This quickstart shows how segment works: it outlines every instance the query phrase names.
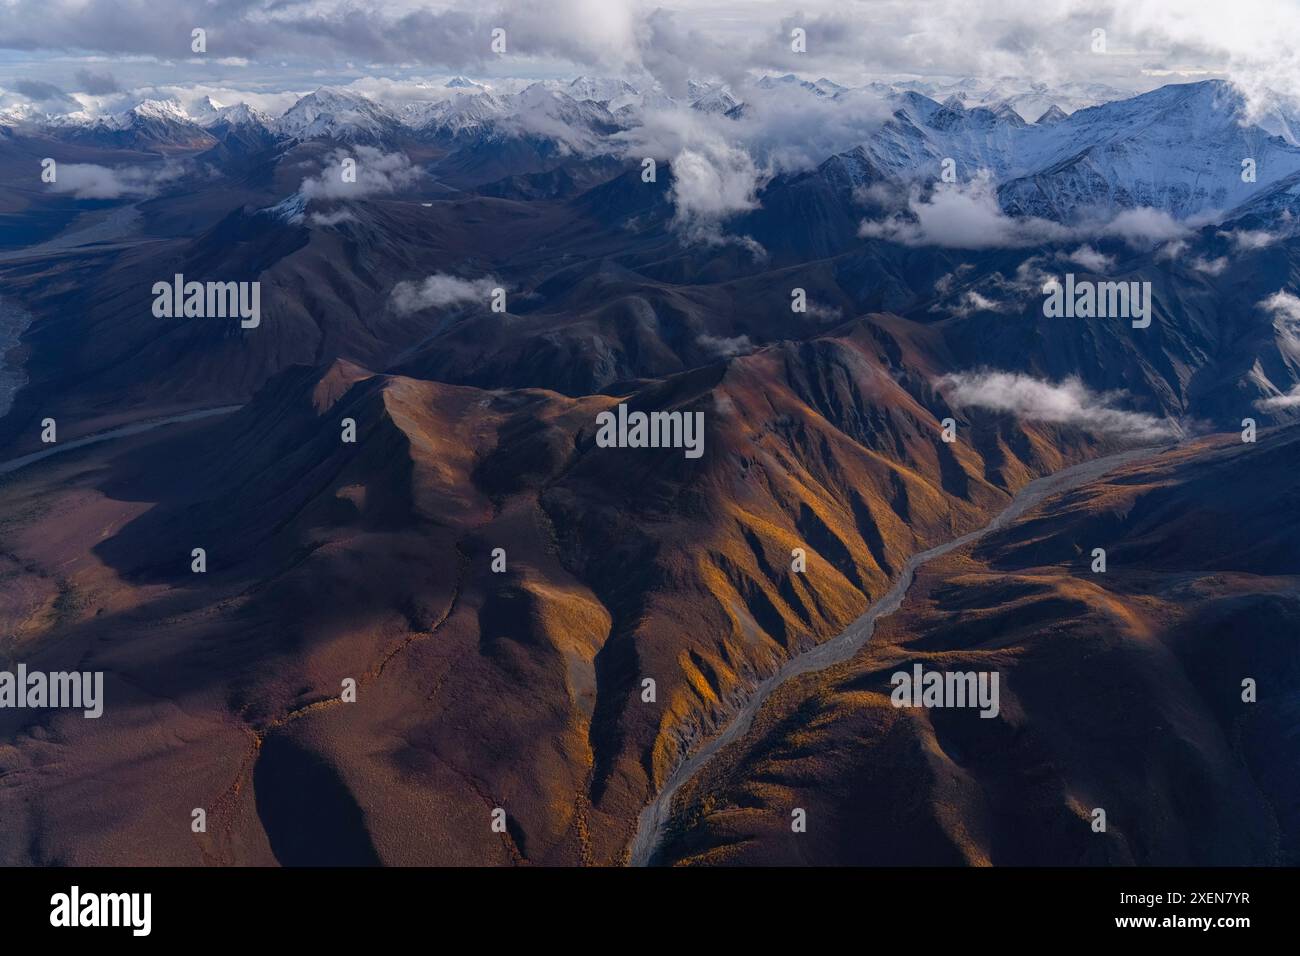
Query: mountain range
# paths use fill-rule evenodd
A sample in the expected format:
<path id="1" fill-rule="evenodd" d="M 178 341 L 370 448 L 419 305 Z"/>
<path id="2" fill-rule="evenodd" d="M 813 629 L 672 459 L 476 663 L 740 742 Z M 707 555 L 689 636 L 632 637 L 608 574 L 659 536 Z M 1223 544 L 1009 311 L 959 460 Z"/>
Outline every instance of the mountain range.
<path id="1" fill-rule="evenodd" d="M 100 721 L 0 710 L 0 862 L 7 864 L 818 864 L 1283 863 L 1297 858 L 1296 763 L 1291 736 L 1297 547 L 1291 534 L 1300 393 L 1300 142 L 1294 117 L 1216 79 L 1125 95 L 1100 84 L 839 82 L 788 74 L 669 90 L 628 77 L 505 83 L 467 78 L 381 92 L 322 87 L 275 111 L 205 95 L 115 102 L 112 111 L 0 113 L 0 290 L 13 331 L 11 408 L 0 420 L 0 633 L 7 658 L 105 672 L 109 706 Z M 903 714 L 888 704 L 888 673 L 919 660 L 941 666 L 995 666 L 1006 680 L 1002 716 Z M 703 454 L 602 444 L 597 422 L 617 410 L 704 416 Z M 1149 289 L 1150 319 L 1047 316 L 1044 287 L 1065 278 Z M 257 285 L 260 320 L 157 314 L 154 287 L 174 280 Z M 854 655 L 783 682 L 732 732 L 766 680 L 828 647 L 916 573 L 895 611 Z M 1037 480 L 1099 462 L 1119 462 L 1016 511 Z M 669 794 L 680 768 L 719 739 L 717 754 Z M 1086 815 L 1105 805 L 1115 829 L 1093 841 Z M 664 807 L 661 838 L 644 845 L 646 808 Z M 1259 675 L 1262 702 L 1245 712 L 1238 690 Z M 1092 547 L 1108 549 L 1111 571 L 1087 572 Z M 796 806 L 815 821 L 806 835 L 789 829 Z M 958 542 L 920 567 L 913 558 Z"/>

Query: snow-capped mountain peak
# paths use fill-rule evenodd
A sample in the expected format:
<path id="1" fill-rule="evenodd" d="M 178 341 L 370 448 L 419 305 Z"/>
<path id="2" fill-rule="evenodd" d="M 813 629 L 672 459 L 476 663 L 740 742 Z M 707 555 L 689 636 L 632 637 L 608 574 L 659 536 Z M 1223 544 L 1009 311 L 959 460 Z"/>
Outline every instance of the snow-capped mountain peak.
<path id="1" fill-rule="evenodd" d="M 345 141 L 373 141 L 380 140 L 397 132 L 401 125 L 396 117 L 384 107 L 360 94 L 332 88 L 322 87 L 298 100 L 277 122 L 277 129 L 281 134 L 301 139 L 327 138 Z"/>
<path id="2" fill-rule="evenodd" d="M 456 136 L 473 129 L 481 128 L 508 114 L 509 108 L 506 99 L 486 91 L 477 92 L 466 91 L 438 101 L 408 104 L 402 111 L 401 118 L 406 125 L 429 134 Z"/>
<path id="3" fill-rule="evenodd" d="M 219 107 L 212 115 L 199 121 L 202 126 L 209 129 L 223 125 L 232 128 L 242 128 L 249 127 L 270 130 L 275 123 L 270 116 L 245 103 L 238 103 L 230 106 Z"/>
<path id="4" fill-rule="evenodd" d="M 1035 125 L 1046 125 L 1059 122 L 1067 118 L 1067 114 L 1057 106 L 1054 103 L 1035 120 Z"/>
<path id="5" fill-rule="evenodd" d="M 574 99 L 580 101 L 588 100 L 610 103 L 612 109 L 624 105 L 640 93 L 635 86 L 622 79 L 584 76 L 578 76 L 565 87 L 565 92 Z"/>
<path id="6" fill-rule="evenodd" d="M 709 114 L 721 114 L 726 113 L 738 106 L 740 101 L 735 97 L 725 85 L 720 84 L 704 87 L 692 82 L 691 97 L 691 108 Z"/>
<path id="7" fill-rule="evenodd" d="M 107 117 L 105 123 L 116 128 L 125 129 L 140 121 L 155 121 L 184 123 L 188 124 L 193 122 L 178 102 L 173 100 L 146 99 L 122 113 Z"/>

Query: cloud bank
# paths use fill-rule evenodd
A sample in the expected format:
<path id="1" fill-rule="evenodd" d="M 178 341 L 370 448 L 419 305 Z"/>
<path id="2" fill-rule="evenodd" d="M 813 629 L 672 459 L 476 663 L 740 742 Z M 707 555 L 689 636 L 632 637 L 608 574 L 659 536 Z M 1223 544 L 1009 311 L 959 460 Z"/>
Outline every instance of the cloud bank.
<path id="1" fill-rule="evenodd" d="M 572 64 L 585 70 L 656 76 L 671 93 L 689 77 L 710 76 L 738 83 L 748 71 L 797 72 L 815 59 L 817 73 L 855 80 L 872 73 L 1032 77 L 1042 83 L 1095 82 L 1134 86 L 1170 77 L 1229 76 L 1246 88 L 1264 109 L 1271 88 L 1300 101 L 1300 5 L 1274 0 L 1237 0 L 1228 16 L 1220 5 L 1170 0 L 1010 0 L 974 5 L 956 0 L 876 0 L 868 5 L 839 0 L 807 0 L 795 6 L 701 0 L 666 7 L 651 0 L 558 0 L 536 5 L 468 0 L 319 0 L 303 4 L 256 0 L 216 4 L 205 0 L 169 0 L 166 17 L 149 0 L 7 0 L 0 48 L 52 55 L 79 50 L 124 61 L 153 59 L 159 71 L 199 58 L 198 71 L 217 61 L 255 64 L 301 61 L 434 66 L 454 72 L 531 64 L 535 76 Z M 191 25 L 208 29 L 208 59 L 192 57 L 188 44 Z M 490 49 L 491 29 L 507 30 L 509 63 Z M 796 26 L 806 31 L 807 54 L 791 50 L 790 31 Z M 1092 50 L 1093 30 L 1105 30 L 1105 52 Z"/>
<path id="2" fill-rule="evenodd" d="M 1110 218 L 1090 220 L 1068 225 L 1033 216 L 1010 217 L 998 205 L 994 182 L 985 170 L 967 183 L 937 183 L 927 196 L 919 185 L 910 186 L 906 202 L 906 210 L 876 221 L 863 221 L 858 229 L 860 237 L 882 239 L 913 247 L 938 247 L 970 250 L 1027 248 L 1041 245 L 1114 237 L 1140 249 L 1188 235 L 1192 229 L 1161 210 L 1144 207 L 1122 210 Z M 1076 261 L 1098 264 L 1106 259 L 1085 245 L 1073 253 Z"/>
<path id="3" fill-rule="evenodd" d="M 1074 376 L 1056 384 L 1019 373 L 1002 372 L 950 373 L 937 380 L 936 384 L 955 407 L 973 406 L 1013 415 L 1022 420 L 1072 426 L 1116 437 L 1144 441 L 1168 440 L 1179 436 L 1181 430 L 1175 423 L 1146 414 L 1123 410 L 1117 404 L 1125 395 L 1117 392 L 1095 393 Z"/>
<path id="4" fill-rule="evenodd" d="M 56 181 L 47 187 L 55 193 L 69 193 L 78 199 L 115 199 L 123 197 L 144 198 L 154 196 L 166 185 L 180 178 L 185 173 L 181 164 L 166 164 L 155 167 L 136 166 L 110 167 L 94 164 L 62 163 L 56 167 Z"/>

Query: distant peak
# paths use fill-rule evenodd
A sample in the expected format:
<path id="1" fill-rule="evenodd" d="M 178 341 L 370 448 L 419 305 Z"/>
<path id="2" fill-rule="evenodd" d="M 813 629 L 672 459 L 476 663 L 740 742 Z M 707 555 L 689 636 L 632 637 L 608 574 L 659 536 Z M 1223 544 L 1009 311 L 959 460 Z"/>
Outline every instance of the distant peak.
<path id="1" fill-rule="evenodd" d="M 1056 105 L 1052 104 L 1035 121 L 1037 125 L 1046 125 L 1059 122 L 1067 118 L 1067 114 Z"/>
<path id="2" fill-rule="evenodd" d="M 179 104 L 173 100 L 167 100 L 145 99 L 127 111 L 138 116 L 157 116 L 184 119 L 188 118 Z"/>

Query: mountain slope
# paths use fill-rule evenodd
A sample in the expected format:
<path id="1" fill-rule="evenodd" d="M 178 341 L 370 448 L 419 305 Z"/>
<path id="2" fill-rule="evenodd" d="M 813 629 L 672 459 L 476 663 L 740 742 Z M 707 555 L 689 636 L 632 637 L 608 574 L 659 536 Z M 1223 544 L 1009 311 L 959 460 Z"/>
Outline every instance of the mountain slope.
<path id="1" fill-rule="evenodd" d="M 974 548 L 925 566 L 899 614 L 884 620 L 871 644 L 850 663 L 793 681 L 773 698 L 746 739 L 725 753 L 685 791 L 663 861 L 695 864 L 1206 865 L 1292 863 L 1300 849 L 1300 817 L 1295 810 L 1295 695 L 1294 640 L 1300 560 L 1293 521 L 1300 434 L 1294 429 L 1264 432 L 1255 446 L 1230 438 L 1201 442 L 1127 468 L 1042 506 Z M 1001 679 L 1000 714 L 985 720 L 974 710 L 901 709 L 890 705 L 891 675 L 918 663 L 928 670 L 997 672 Z M 808 811 L 807 833 L 790 832 L 792 807 Z M 1092 547 L 1106 548 L 1106 573 L 1091 573 Z M 1258 703 L 1243 702 L 1243 679 L 1259 682 Z M 1106 832 L 1093 830 L 1094 808 L 1106 810 Z"/>

